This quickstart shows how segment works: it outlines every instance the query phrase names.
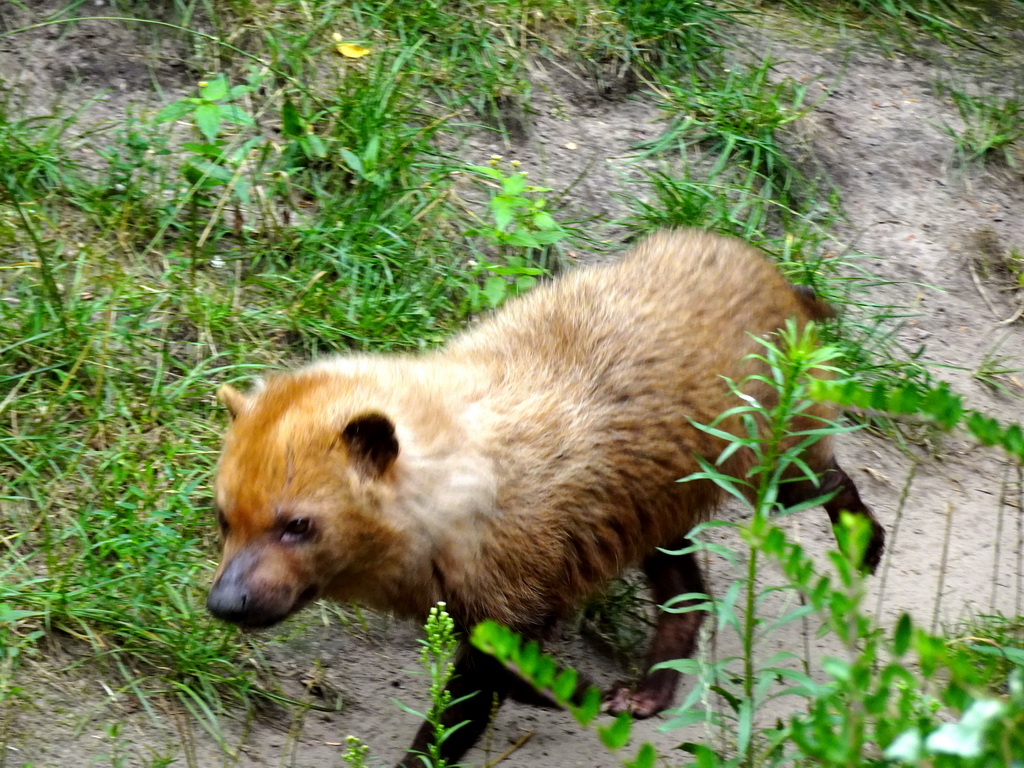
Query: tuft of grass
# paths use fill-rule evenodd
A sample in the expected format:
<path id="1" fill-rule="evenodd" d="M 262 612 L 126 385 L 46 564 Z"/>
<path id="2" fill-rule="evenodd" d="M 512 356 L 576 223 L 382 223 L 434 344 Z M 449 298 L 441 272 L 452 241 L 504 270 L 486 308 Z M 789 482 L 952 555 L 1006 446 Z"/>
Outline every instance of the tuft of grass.
<path id="1" fill-rule="evenodd" d="M 952 639 L 976 664 L 990 689 L 997 693 L 1005 694 L 1010 674 L 1015 668 L 1024 668 L 1024 616 L 979 615 L 948 633 Z"/>
<path id="2" fill-rule="evenodd" d="M 32 197 L 60 189 L 67 190 L 75 185 L 74 163 L 67 152 L 67 134 L 69 127 L 75 123 L 75 115 L 63 117 L 52 115 L 20 119 L 13 119 L 10 115 L 17 107 L 10 102 L 14 99 L 9 91 L 4 103 L 0 104 L 0 178 L 9 195 L 16 191 L 23 196 Z"/>
<path id="3" fill-rule="evenodd" d="M 423 69 L 432 93 L 449 105 L 468 105 L 479 115 L 497 119 L 504 104 L 515 99 L 527 99 L 529 90 L 521 41 L 524 27 L 529 28 L 531 12 L 543 4 L 520 1 L 489 6 L 477 0 L 460 0 L 456 2 L 420 2 L 416 0 L 394 0 L 388 3 L 358 2 L 349 4 L 348 16 L 358 38 L 404 48 L 421 44 L 431 64 Z"/>
<path id="4" fill-rule="evenodd" d="M 971 95 L 965 90 L 945 85 L 939 91 L 949 98 L 961 119 L 964 128 L 958 129 L 946 124 L 942 127 L 954 139 L 954 156 L 960 165 L 1001 159 L 1007 166 L 1016 167 L 1020 150 L 1018 143 L 1024 138 L 1024 100 L 1018 97 L 1002 98 L 991 94 Z"/>
<path id="5" fill-rule="evenodd" d="M 981 3 L 960 3 L 949 0 L 828 0 L 824 2 L 811 2 L 807 0 L 780 0 L 780 4 L 792 9 L 802 16 L 814 20 L 824 20 L 839 27 L 856 26 L 873 29 L 885 36 L 909 42 L 914 33 L 923 32 L 945 43 L 981 47 L 988 43 L 986 31 L 988 12 Z"/>
<path id="6" fill-rule="evenodd" d="M 774 83 L 770 78 L 774 63 L 769 57 L 752 67 L 731 63 L 723 64 L 721 71 L 703 78 L 661 84 L 659 91 L 661 107 L 669 117 L 669 124 L 661 136 L 641 146 L 641 156 L 660 154 L 672 150 L 685 157 L 689 150 L 697 147 L 714 158 L 714 174 L 719 174 L 724 167 L 735 167 L 739 178 L 736 183 L 750 191 L 788 206 L 796 203 L 805 180 L 780 143 L 778 134 L 787 125 L 797 120 L 814 107 L 805 105 L 808 87 L 789 78 Z"/>
<path id="7" fill-rule="evenodd" d="M 1024 395 L 1024 388 L 1014 375 L 1023 372 L 1024 368 L 1017 365 L 1019 361 L 1010 355 L 1003 354 L 999 351 L 1006 342 L 1016 335 L 1012 331 L 1005 334 L 994 342 L 990 348 L 984 353 L 976 368 L 971 374 L 974 379 L 994 391 L 1012 397 L 1019 397 Z M 1016 383 L 1016 389 L 1010 388 Z"/>
<path id="8" fill-rule="evenodd" d="M 735 8 L 691 0 L 671 0 L 665 3 L 654 0 L 610 0 L 603 9 L 600 4 L 577 4 L 577 19 L 570 49 L 579 51 L 578 55 L 591 67 L 615 61 L 620 69 L 638 75 L 669 78 L 703 70 L 705 62 L 715 60 L 727 44 L 727 27 L 737 19 Z"/>
<path id="9" fill-rule="evenodd" d="M 646 596 L 647 582 L 640 572 L 633 572 L 612 581 L 603 592 L 582 608 L 580 615 L 580 627 L 609 651 L 615 658 L 628 664 L 634 664 L 643 657 L 644 649 L 653 623 L 651 619 L 651 601 Z"/>

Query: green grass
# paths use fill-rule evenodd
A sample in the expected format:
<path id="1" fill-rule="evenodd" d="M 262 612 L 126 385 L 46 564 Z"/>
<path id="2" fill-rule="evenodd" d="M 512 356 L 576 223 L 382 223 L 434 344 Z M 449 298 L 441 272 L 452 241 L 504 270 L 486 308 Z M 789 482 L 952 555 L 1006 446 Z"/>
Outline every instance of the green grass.
<path id="1" fill-rule="evenodd" d="M 664 153 L 671 150 L 685 157 L 690 149 L 698 148 L 714 157 L 714 175 L 724 168 L 733 169 L 736 176 L 735 184 L 766 199 L 789 207 L 797 202 L 806 183 L 797 167 L 780 143 L 781 133 L 787 125 L 797 120 L 814 107 L 807 102 L 807 85 L 788 78 L 772 83 L 773 61 L 768 57 L 750 66 L 723 57 L 713 71 L 687 79 L 663 78 L 659 84 L 660 105 L 668 119 L 668 125 L 662 135 L 640 147 L 645 155 Z"/>
<path id="2" fill-rule="evenodd" d="M 961 165 L 986 161 L 1001 161 L 1010 167 L 1018 167 L 1024 157 L 1024 101 L 1019 97 L 1001 97 L 991 94 L 970 95 L 967 90 L 943 84 L 939 89 L 951 102 L 960 117 L 962 128 L 943 124 L 944 129 L 954 140 L 954 158 Z"/>
<path id="3" fill-rule="evenodd" d="M 1013 332 L 1008 332 L 997 338 L 985 352 L 978 364 L 971 374 L 973 378 L 994 391 L 1010 397 L 1019 397 L 1024 395 L 1018 376 L 1024 369 L 1013 356 L 1002 351 L 1003 346 L 1013 338 Z"/>
<path id="4" fill-rule="evenodd" d="M 981 615 L 954 629 L 949 634 L 959 647 L 975 662 L 981 674 L 993 681 L 994 690 L 1004 693 L 1012 670 L 1024 666 L 1024 620 L 1021 616 Z"/>
<path id="5" fill-rule="evenodd" d="M 993 16 L 1014 15 L 1013 3 L 991 2 L 962 3 L 951 0 L 828 0 L 824 2 L 809 2 L 805 0 L 780 0 L 777 4 L 789 7 L 807 19 L 832 25 L 839 29 L 853 27 L 873 30 L 886 40 L 895 39 L 904 44 L 913 46 L 918 33 L 922 32 L 944 43 L 987 49 L 991 45 L 1000 43 L 987 33 Z"/>

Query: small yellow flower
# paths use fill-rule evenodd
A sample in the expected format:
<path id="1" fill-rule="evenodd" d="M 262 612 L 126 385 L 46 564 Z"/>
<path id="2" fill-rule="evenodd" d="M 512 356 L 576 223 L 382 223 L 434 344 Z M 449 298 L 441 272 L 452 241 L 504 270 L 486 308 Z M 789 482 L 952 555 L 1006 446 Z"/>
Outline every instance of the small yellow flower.
<path id="1" fill-rule="evenodd" d="M 366 47 L 351 43 L 338 43 L 335 47 L 338 53 L 347 58 L 361 58 L 369 54 L 372 51 Z"/>
<path id="2" fill-rule="evenodd" d="M 336 32 L 332 34 L 332 39 L 337 43 L 343 42 L 343 38 L 340 33 Z"/>
<path id="3" fill-rule="evenodd" d="M 208 83 L 207 81 L 200 81 L 199 80 L 198 85 L 201 89 L 207 87 Z"/>

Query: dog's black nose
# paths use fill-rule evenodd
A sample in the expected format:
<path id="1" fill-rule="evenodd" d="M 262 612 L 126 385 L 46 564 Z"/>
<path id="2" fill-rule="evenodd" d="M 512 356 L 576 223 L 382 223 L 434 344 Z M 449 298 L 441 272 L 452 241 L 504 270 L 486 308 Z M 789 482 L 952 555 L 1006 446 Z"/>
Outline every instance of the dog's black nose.
<path id="1" fill-rule="evenodd" d="M 252 572 L 257 563 L 257 559 L 251 551 L 243 550 L 233 557 L 226 565 L 220 576 L 211 588 L 205 605 L 211 614 L 221 620 L 245 626 L 265 624 L 267 617 L 262 615 L 258 601 L 254 600 L 249 585 Z"/>
<path id="2" fill-rule="evenodd" d="M 241 588 L 236 584 L 225 584 L 223 577 L 210 591 L 206 603 L 207 610 L 214 616 L 222 620 L 238 624 L 244 624 L 250 613 L 251 602 L 246 590 Z"/>

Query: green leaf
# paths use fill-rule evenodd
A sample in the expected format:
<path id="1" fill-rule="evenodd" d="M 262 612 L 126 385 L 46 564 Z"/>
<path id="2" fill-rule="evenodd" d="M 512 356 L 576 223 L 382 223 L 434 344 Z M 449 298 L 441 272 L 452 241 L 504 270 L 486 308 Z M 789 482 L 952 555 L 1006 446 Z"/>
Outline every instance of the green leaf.
<path id="1" fill-rule="evenodd" d="M 0 624 L 8 624 L 13 626 L 19 620 L 36 616 L 41 615 L 41 612 L 23 610 L 11 608 L 8 603 L 0 603 Z"/>
<path id="2" fill-rule="evenodd" d="M 1024 668 L 1024 648 L 972 644 L 968 646 L 972 652 L 982 655 L 994 656 L 1007 659 L 1015 664 L 1020 665 Z"/>
<path id="3" fill-rule="evenodd" d="M 578 683 L 578 673 L 573 669 L 565 669 L 559 673 L 552 684 L 551 689 L 557 700 L 564 703 L 570 701 Z"/>
<path id="4" fill-rule="evenodd" d="M 888 406 L 891 411 L 898 414 L 913 414 L 917 412 L 921 400 L 918 389 L 913 382 L 909 382 L 891 393 Z"/>
<path id="5" fill-rule="evenodd" d="M 157 124 L 160 124 L 177 120 L 192 112 L 198 104 L 197 100 L 183 99 L 172 103 L 163 108 L 155 115 L 154 120 Z"/>
<path id="6" fill-rule="evenodd" d="M 502 277 L 494 276 L 490 276 L 484 282 L 484 294 L 492 308 L 497 307 L 503 300 L 507 293 L 508 285 Z"/>
<path id="7" fill-rule="evenodd" d="M 219 161 L 222 157 L 222 147 L 217 144 L 202 143 L 196 142 L 185 142 L 181 146 L 188 151 L 208 158 L 214 161 Z"/>
<path id="8" fill-rule="evenodd" d="M 896 656 L 899 657 L 906 653 L 909 648 L 912 637 L 913 626 L 909 614 L 903 613 L 898 620 L 894 634 L 893 643 L 893 651 Z"/>
<path id="9" fill-rule="evenodd" d="M 215 101 L 224 97 L 228 94 L 228 86 L 226 78 L 222 75 L 216 75 L 213 79 L 206 81 L 206 85 L 200 87 L 200 95 L 204 100 Z"/>
<path id="10" fill-rule="evenodd" d="M 218 110 L 222 121 L 230 123 L 235 125 L 250 126 L 254 125 L 254 120 L 247 112 L 237 105 L 229 104 L 219 104 L 215 105 Z"/>
<path id="11" fill-rule="evenodd" d="M 598 728 L 598 735 L 604 746 L 611 750 L 617 750 L 623 746 L 628 742 L 633 721 L 631 715 L 622 712 L 610 726 L 602 726 Z"/>
<path id="12" fill-rule="evenodd" d="M 515 289 L 514 294 L 518 295 L 525 292 L 534 287 L 537 281 L 536 278 L 530 275 L 520 275 L 515 279 L 514 284 Z"/>
<path id="13" fill-rule="evenodd" d="M 502 182 L 502 190 L 504 194 L 512 196 L 517 196 L 523 191 L 526 185 L 526 175 L 523 173 L 516 173 L 509 177 L 505 178 Z"/>
<path id="14" fill-rule="evenodd" d="M 683 613 L 713 609 L 714 604 L 710 597 L 705 593 L 684 593 L 670 598 L 659 608 L 664 611 L 672 613 Z"/>
<path id="15" fill-rule="evenodd" d="M 641 747 L 634 759 L 625 763 L 626 768 L 654 768 L 657 757 L 657 753 L 654 747 L 649 743 L 645 742 Z"/>
<path id="16" fill-rule="evenodd" d="M 221 118 L 220 110 L 218 105 L 210 104 L 202 104 L 196 107 L 194 115 L 197 126 L 204 137 L 211 142 L 215 140 L 220 130 Z"/>
<path id="17" fill-rule="evenodd" d="M 980 413 L 974 410 L 966 420 L 965 425 L 978 441 L 987 446 L 993 445 L 1000 441 L 1001 433 L 1000 426 L 996 420 L 992 418 L 986 417 Z"/>
<path id="18" fill-rule="evenodd" d="M 530 640 L 521 649 L 519 653 L 515 656 L 515 660 L 523 673 L 528 677 L 532 677 L 536 669 L 537 664 L 541 654 L 539 644 L 534 640 Z"/>
<path id="19" fill-rule="evenodd" d="M 557 672 L 557 666 L 554 660 L 550 657 L 546 655 L 541 655 L 536 662 L 532 676 L 531 681 L 535 688 L 539 690 L 549 688 L 554 680 Z"/>
<path id="20" fill-rule="evenodd" d="M 504 239 L 507 244 L 529 248 L 540 248 L 541 244 L 536 237 L 532 234 L 523 230 L 518 230 L 508 234 Z"/>
<path id="21" fill-rule="evenodd" d="M 317 135 L 310 133 L 300 140 L 300 144 L 303 148 L 306 155 L 319 158 L 325 157 L 327 153 L 326 147 L 321 139 Z"/>
<path id="22" fill-rule="evenodd" d="M 451 735 L 459 729 L 468 724 L 471 720 L 465 720 L 442 731 L 438 739 L 438 743 L 442 743 L 448 739 Z"/>
<path id="23" fill-rule="evenodd" d="M 739 712 L 742 704 L 742 701 L 739 696 L 718 685 L 712 685 L 707 688 L 722 697 L 729 705 L 734 712 Z"/>
<path id="24" fill-rule="evenodd" d="M 1007 429 L 1001 440 L 1003 447 L 1010 453 L 1014 455 L 1024 463 L 1024 431 L 1018 424 L 1012 424 Z"/>
<path id="25" fill-rule="evenodd" d="M 683 674 L 690 674 L 697 675 L 701 670 L 701 662 L 693 659 L 674 659 L 656 663 L 651 668 L 652 672 L 663 669 L 677 671 Z"/>
<path id="26" fill-rule="evenodd" d="M 534 226 L 540 230 L 553 230 L 560 229 L 559 225 L 551 215 L 545 211 L 541 210 L 534 213 L 532 218 Z"/>
<path id="27" fill-rule="evenodd" d="M 512 202 L 507 198 L 500 196 L 493 197 L 489 204 L 498 229 L 504 232 L 510 223 L 513 221 L 515 208 Z"/>
<path id="28" fill-rule="evenodd" d="M 250 202 L 250 197 L 249 192 L 251 188 L 251 184 L 242 176 L 239 176 L 233 187 L 233 191 L 236 197 L 244 204 L 248 205 Z"/>
<path id="29" fill-rule="evenodd" d="M 185 164 L 182 172 L 188 182 L 193 185 L 203 189 L 212 188 L 230 181 L 231 174 L 222 167 L 206 161 L 201 160 Z"/>
<path id="30" fill-rule="evenodd" d="M 517 275 L 541 275 L 545 273 L 543 268 L 530 267 L 517 264 L 513 265 L 513 261 L 522 261 L 519 259 L 509 259 L 509 266 L 488 263 L 483 265 L 488 271 L 496 275 L 510 276 Z"/>
<path id="31" fill-rule="evenodd" d="M 503 662 L 508 659 L 509 631 L 501 624 L 492 620 L 486 620 L 477 624 L 470 634 L 470 643 L 484 652 L 494 656 Z"/>
<path id="32" fill-rule="evenodd" d="M 737 723 L 736 734 L 738 751 L 742 754 L 748 753 L 753 734 L 753 712 L 754 702 L 749 699 L 743 699 L 740 704 L 737 714 Z"/>
<path id="33" fill-rule="evenodd" d="M 661 726 L 666 731 L 672 730 L 673 731 L 688 727 L 693 724 L 713 722 L 715 718 L 714 714 L 702 707 L 695 710 L 677 710 L 678 714 L 675 715 Z M 682 745 L 678 748 L 684 749 Z"/>
<path id="34" fill-rule="evenodd" d="M 265 141 L 262 137 L 257 136 L 249 139 L 233 149 L 228 156 L 228 160 L 233 164 L 240 164 L 256 147 Z"/>
<path id="35" fill-rule="evenodd" d="M 487 166 L 469 165 L 471 166 L 466 166 L 467 169 L 494 179 L 503 179 L 503 173 L 499 170 L 493 167 Z"/>
<path id="36" fill-rule="evenodd" d="M 360 176 L 364 176 L 364 169 L 363 164 L 360 158 L 348 149 L 342 148 L 340 151 L 341 156 L 350 169 Z"/>
<path id="37" fill-rule="evenodd" d="M 585 691 L 583 698 L 579 707 L 572 710 L 575 717 L 580 724 L 585 727 L 590 723 L 599 712 L 601 707 L 601 693 L 596 687 L 592 686 Z"/>
<path id="38" fill-rule="evenodd" d="M 870 392 L 870 407 L 875 410 L 886 411 L 888 404 L 888 391 L 885 382 L 877 382 L 872 388 Z"/>
<path id="39" fill-rule="evenodd" d="M 380 140 L 380 136 L 375 134 L 368 141 L 362 153 L 364 163 L 367 168 L 372 169 L 376 164 L 379 154 Z"/>
<path id="40" fill-rule="evenodd" d="M 239 84 L 231 87 L 227 94 L 227 99 L 233 101 L 253 91 L 255 83 L 247 85 L 245 84 Z"/>
<path id="41" fill-rule="evenodd" d="M 537 242 L 543 245 L 558 242 L 568 237 L 568 233 L 559 227 L 559 228 L 551 230 L 533 232 L 533 235 Z"/>
<path id="42" fill-rule="evenodd" d="M 824 657 L 821 662 L 822 669 L 833 678 L 840 681 L 849 681 L 851 678 L 851 668 L 848 662 L 835 657 Z"/>

